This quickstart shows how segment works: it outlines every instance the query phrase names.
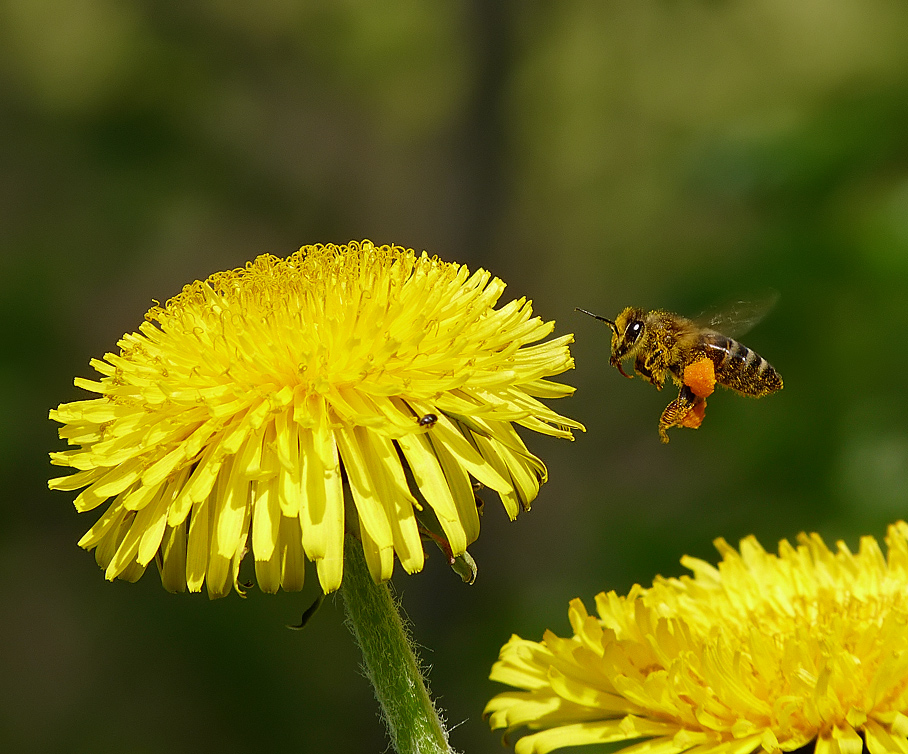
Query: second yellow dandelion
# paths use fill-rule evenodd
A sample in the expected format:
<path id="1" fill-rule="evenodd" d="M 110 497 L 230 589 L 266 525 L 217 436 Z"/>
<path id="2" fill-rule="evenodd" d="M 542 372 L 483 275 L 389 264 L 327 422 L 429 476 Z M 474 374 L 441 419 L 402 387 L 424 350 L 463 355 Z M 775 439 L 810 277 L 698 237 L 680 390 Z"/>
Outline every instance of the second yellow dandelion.
<path id="1" fill-rule="evenodd" d="M 739 552 L 717 539 L 723 559 L 717 568 L 694 558 L 682 559 L 694 577 L 656 580 L 650 589 L 635 588 L 624 598 L 611 593 L 596 596 L 598 618 L 589 615 L 579 599 L 571 602 L 569 616 L 574 636 L 563 639 L 548 631 L 540 643 L 513 636 L 503 649 L 490 677 L 515 688 L 493 698 L 485 709 L 492 726 L 514 734 L 529 729 L 516 745 L 517 754 L 542 754 L 564 746 L 628 742 L 621 752 L 741 754 L 791 751 L 813 743 L 818 754 L 860 754 L 864 745 L 871 754 L 908 751 L 908 525 L 901 521 L 888 529 L 886 556 L 872 537 L 864 537 L 856 554 L 841 543 L 832 553 L 817 535 L 801 535 L 797 548 L 783 541 L 776 556 L 765 551 L 752 536 L 742 541 Z"/>

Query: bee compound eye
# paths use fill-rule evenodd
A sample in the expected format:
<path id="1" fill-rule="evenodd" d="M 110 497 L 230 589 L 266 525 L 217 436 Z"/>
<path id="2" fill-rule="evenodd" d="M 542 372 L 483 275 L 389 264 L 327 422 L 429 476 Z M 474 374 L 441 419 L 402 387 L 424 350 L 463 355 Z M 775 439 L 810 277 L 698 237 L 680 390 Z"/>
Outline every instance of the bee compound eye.
<path id="1" fill-rule="evenodd" d="M 643 323 L 639 321 L 632 321 L 628 326 L 625 333 L 626 340 L 631 343 L 635 342 L 639 337 L 642 331 Z"/>

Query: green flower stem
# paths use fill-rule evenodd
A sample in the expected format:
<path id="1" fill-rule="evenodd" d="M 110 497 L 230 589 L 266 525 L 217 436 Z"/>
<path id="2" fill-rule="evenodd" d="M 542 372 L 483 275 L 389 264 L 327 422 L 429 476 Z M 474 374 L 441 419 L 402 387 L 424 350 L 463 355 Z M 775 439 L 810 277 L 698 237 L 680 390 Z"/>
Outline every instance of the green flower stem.
<path id="1" fill-rule="evenodd" d="M 375 584 L 367 567 L 360 542 L 348 534 L 345 540 L 343 581 L 341 587 L 349 626 L 363 654 L 365 669 L 372 683 L 395 750 L 400 754 L 451 754 L 446 732 L 428 693 L 417 656 L 387 584 Z"/>

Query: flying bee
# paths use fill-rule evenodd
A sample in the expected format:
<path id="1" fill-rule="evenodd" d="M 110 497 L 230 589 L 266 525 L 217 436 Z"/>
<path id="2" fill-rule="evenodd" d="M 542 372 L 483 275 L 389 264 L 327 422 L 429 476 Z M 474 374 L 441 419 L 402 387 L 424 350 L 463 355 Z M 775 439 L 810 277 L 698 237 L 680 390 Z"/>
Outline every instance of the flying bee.
<path id="1" fill-rule="evenodd" d="M 782 389 L 783 383 L 779 374 L 768 362 L 754 351 L 736 340 L 720 333 L 718 328 L 738 333 L 743 332 L 758 321 L 774 303 L 773 299 L 757 304 L 738 302 L 726 311 L 694 320 L 663 310 L 646 311 L 640 308 L 626 307 L 613 321 L 582 309 L 578 310 L 606 323 L 612 331 L 610 364 L 626 377 L 631 378 L 623 369 L 622 362 L 634 358 L 634 371 L 661 391 L 667 373 L 680 388 L 678 397 L 667 406 L 660 417 L 659 434 L 663 444 L 670 441 L 666 430 L 675 426 L 698 427 L 704 416 L 707 396 L 712 392 L 715 382 L 742 395 L 761 397 Z"/>

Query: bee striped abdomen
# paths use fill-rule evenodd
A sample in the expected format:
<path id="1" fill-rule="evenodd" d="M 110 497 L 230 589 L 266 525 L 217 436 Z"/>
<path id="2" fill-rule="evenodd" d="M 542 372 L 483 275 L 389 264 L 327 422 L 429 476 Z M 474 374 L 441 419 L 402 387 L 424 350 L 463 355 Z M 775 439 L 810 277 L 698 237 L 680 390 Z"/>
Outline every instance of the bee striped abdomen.
<path id="1" fill-rule="evenodd" d="M 761 356 L 738 341 L 716 333 L 704 333 L 702 337 L 702 344 L 714 364 L 717 382 L 744 395 L 760 397 L 779 390 L 783 387 L 782 379 L 776 370 Z"/>

